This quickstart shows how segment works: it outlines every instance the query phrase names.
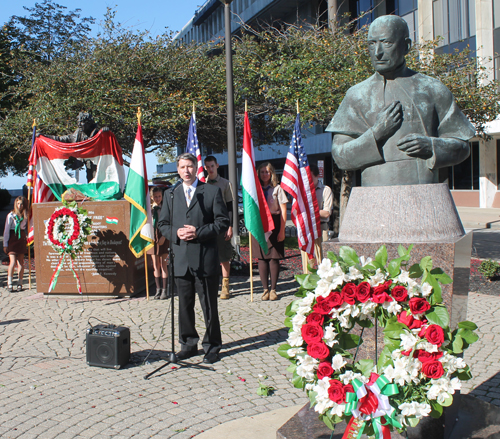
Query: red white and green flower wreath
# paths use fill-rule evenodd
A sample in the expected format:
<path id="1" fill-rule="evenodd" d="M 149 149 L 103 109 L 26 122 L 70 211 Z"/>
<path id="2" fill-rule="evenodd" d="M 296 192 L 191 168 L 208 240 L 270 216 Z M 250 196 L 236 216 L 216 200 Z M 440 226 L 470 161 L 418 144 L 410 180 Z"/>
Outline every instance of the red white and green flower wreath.
<path id="1" fill-rule="evenodd" d="M 440 284 L 452 283 L 451 278 L 440 269 L 432 267 L 432 259 L 428 256 L 406 270 L 412 247 L 399 246 L 399 258 L 388 262 L 385 245 L 378 250 L 374 260 L 359 257 L 351 247 L 340 247 L 338 256 L 330 252 L 313 274 L 296 276 L 300 286 L 297 296 L 301 298 L 294 301 L 287 307 L 285 325 L 290 328 L 287 342 L 278 349 L 279 354 L 291 361 L 288 371 L 293 373 L 292 383 L 295 387 L 305 389 L 312 405 L 322 421 L 333 430 L 335 425 L 343 420 L 349 423 L 344 437 L 359 437 L 363 434 L 378 438 L 389 438 L 393 428 L 402 433 L 410 426 L 416 426 L 424 416 L 440 417 L 445 406 L 452 405 L 454 391 L 461 389 L 461 381 L 471 379 L 470 369 L 461 357 L 463 350 L 478 339 L 474 331 L 477 327 L 473 322 L 461 322 L 452 332 L 448 312 L 442 301 Z M 352 353 L 362 342 L 362 337 L 350 332 L 357 324 L 363 329 L 377 324 L 384 329 L 384 346 L 375 365 L 371 359 L 356 360 Z"/>
<path id="2" fill-rule="evenodd" d="M 77 206 L 76 202 L 71 202 L 57 208 L 46 223 L 45 238 L 56 252 L 58 252 L 61 256 L 50 282 L 49 293 L 53 290 L 57 282 L 58 277 L 64 262 L 66 255 L 70 255 L 71 267 L 74 276 L 77 281 L 78 291 L 81 294 L 81 286 L 79 278 L 75 271 L 73 262 L 76 258 L 78 253 L 82 252 L 87 241 L 87 237 L 91 232 L 91 219 L 87 216 L 87 211 Z"/>

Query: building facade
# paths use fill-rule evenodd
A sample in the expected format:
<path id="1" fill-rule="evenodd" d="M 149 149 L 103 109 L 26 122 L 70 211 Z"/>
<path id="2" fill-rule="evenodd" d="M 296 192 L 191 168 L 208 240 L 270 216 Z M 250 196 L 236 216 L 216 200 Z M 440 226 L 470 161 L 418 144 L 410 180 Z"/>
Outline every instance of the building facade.
<path id="1" fill-rule="evenodd" d="M 379 16 L 387 14 L 398 14 L 407 21 L 413 41 L 441 38 L 436 53 L 449 53 L 469 46 L 485 66 L 490 68 L 488 80 L 500 79 L 500 0 L 294 0 L 232 0 L 231 9 L 233 14 L 231 30 L 233 34 L 240 32 L 241 21 L 251 25 L 258 22 L 271 23 L 276 19 L 288 23 L 305 22 L 328 25 L 328 10 L 337 12 L 330 16 L 343 17 L 347 12 L 352 17 L 357 17 L 369 10 L 360 21 L 360 25 L 368 24 Z M 443 181 L 447 181 L 457 205 L 475 207 L 500 207 L 500 118 L 487 125 L 488 140 L 478 138 L 471 141 L 471 153 L 467 161 L 443 171 Z M 196 12 L 175 38 L 179 42 L 188 43 L 192 42 L 205 43 L 224 37 L 224 7 L 220 0 L 207 0 Z M 323 132 L 319 126 L 303 130 L 303 139 L 310 162 L 324 163 L 325 183 L 334 186 L 332 174 L 336 167 L 331 157 L 331 134 Z M 288 145 L 264 145 L 256 153 L 256 162 L 270 160 L 279 171 L 283 168 Z M 175 172 L 175 164 L 158 165 L 158 173 Z M 218 156 L 222 175 L 228 159 L 224 153 Z"/>

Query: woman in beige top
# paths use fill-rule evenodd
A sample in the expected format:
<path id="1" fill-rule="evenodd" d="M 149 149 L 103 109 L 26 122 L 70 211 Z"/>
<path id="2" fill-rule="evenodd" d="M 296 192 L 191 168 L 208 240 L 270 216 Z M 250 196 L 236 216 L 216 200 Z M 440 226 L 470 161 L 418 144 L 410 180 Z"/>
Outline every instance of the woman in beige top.
<path id="1" fill-rule="evenodd" d="M 256 240 L 252 236 L 252 248 L 257 256 L 259 273 L 264 290 L 262 300 L 277 300 L 276 287 L 279 275 L 279 260 L 284 258 L 285 223 L 287 214 L 286 205 L 288 201 L 285 193 L 278 183 L 276 173 L 272 164 L 268 162 L 260 165 L 257 169 L 257 173 L 274 222 L 274 229 L 267 242 L 269 250 L 266 255 Z M 269 277 L 270 279 L 270 290 L 269 287 Z"/>

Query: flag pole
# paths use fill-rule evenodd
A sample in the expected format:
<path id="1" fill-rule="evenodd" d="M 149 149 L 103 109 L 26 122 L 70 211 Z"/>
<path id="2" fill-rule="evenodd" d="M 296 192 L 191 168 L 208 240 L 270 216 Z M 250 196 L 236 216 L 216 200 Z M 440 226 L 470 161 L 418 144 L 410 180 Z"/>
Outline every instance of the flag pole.
<path id="1" fill-rule="evenodd" d="M 28 243 L 27 248 L 28 246 L 28 265 L 29 285 L 29 289 L 31 292 L 32 287 L 31 268 L 31 247 Z M 28 205 L 30 212 L 32 208 L 31 203 L 31 184 L 28 188 Z M 33 119 L 33 123 L 32 128 L 35 129 L 36 125 L 36 119 Z M 29 234 L 30 228 L 30 224 L 28 224 L 28 236 Z"/>
<path id="2" fill-rule="evenodd" d="M 297 98 L 296 103 L 297 114 L 301 113 L 299 111 L 299 101 Z"/>
<path id="3" fill-rule="evenodd" d="M 144 251 L 145 272 L 146 292 L 146 297 L 149 302 L 149 287 L 148 272 L 147 253 L 148 252 Z M 142 108 L 138 107 L 137 116 L 138 121 L 138 125 L 141 126 L 141 120 L 142 114 L 141 109 Z M 145 195 L 149 197 L 149 194 Z"/>

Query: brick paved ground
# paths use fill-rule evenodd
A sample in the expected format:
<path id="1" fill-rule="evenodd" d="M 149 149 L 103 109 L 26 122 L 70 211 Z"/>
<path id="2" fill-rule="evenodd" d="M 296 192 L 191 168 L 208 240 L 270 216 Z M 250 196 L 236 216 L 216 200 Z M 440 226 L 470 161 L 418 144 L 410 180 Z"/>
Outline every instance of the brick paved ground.
<path id="1" fill-rule="evenodd" d="M 287 335 L 283 325 L 284 309 L 292 299 L 296 283 L 290 278 L 280 282 L 281 300 L 274 302 L 261 302 L 256 294 L 254 303 L 250 302 L 248 278 L 240 278 L 233 281 L 234 297 L 219 304 L 224 346 L 223 359 L 212 367 L 203 366 L 201 355 L 192 359 L 199 367 L 172 369 L 168 366 L 147 381 L 142 377 L 162 364 L 171 345 L 169 317 L 162 328 L 168 306 L 166 301 L 147 301 L 143 298 L 120 300 L 45 299 L 31 292 L 11 293 L 0 287 L 0 438 L 129 438 L 170 437 L 189 438 L 220 423 L 306 402 L 304 394 L 291 386 L 286 375 L 287 362 L 275 352 Z M 90 367 L 86 364 L 85 332 L 90 318 L 91 324 L 99 324 L 99 320 L 129 327 L 131 331 L 132 349 L 131 364 L 122 370 Z M 276 388 L 275 396 L 265 397 L 257 396 L 259 374 L 268 376 L 266 383 Z M 148 364 L 143 364 L 144 357 L 154 347 Z M 197 306 L 198 322 L 202 323 L 200 307 Z M 0 282 L 5 281 L 6 271 L 1 271 Z"/>

